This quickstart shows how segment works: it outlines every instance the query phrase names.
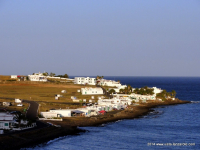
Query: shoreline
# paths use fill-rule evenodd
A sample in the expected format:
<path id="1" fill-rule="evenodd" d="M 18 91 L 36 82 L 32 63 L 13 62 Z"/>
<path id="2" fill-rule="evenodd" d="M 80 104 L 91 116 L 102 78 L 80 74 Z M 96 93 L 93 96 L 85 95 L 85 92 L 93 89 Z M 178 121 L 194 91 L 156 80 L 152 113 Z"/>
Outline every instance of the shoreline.
<path id="1" fill-rule="evenodd" d="M 39 144 L 45 143 L 51 140 L 69 135 L 76 135 L 81 132 L 85 132 L 84 130 L 77 128 L 80 127 L 98 126 L 100 125 L 125 119 L 131 119 L 138 118 L 147 114 L 152 111 L 152 109 L 157 107 L 160 106 L 167 106 L 174 105 L 191 103 L 190 101 L 174 100 L 176 101 L 157 102 L 147 103 L 139 105 L 130 105 L 127 109 L 120 111 L 111 111 L 104 115 L 89 117 L 64 118 L 62 122 L 57 122 L 49 121 L 47 122 L 51 122 L 54 124 L 61 125 L 61 127 L 56 127 L 50 126 L 42 128 L 24 132 L 5 135 L 0 135 L 0 145 L 1 149 L 18 149 L 28 147 L 33 147 Z M 44 121 L 42 122 L 46 122 L 48 121 Z"/>

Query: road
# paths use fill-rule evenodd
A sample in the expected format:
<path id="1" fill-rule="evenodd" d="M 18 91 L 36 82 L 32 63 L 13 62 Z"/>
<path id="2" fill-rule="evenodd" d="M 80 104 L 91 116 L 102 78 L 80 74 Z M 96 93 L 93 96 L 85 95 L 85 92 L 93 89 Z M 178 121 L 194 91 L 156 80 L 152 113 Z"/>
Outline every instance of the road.
<path id="1" fill-rule="evenodd" d="M 36 119 L 38 115 L 38 107 L 39 107 L 38 103 L 37 103 L 34 101 L 26 100 L 24 100 L 22 101 L 30 104 L 26 114 L 26 117 L 31 120 L 36 120 Z M 1 98 L 3 99 L 14 100 L 14 98 L 10 98 L 0 97 Z"/>
<path id="2" fill-rule="evenodd" d="M 34 101 L 24 100 L 22 101 L 30 104 L 26 114 L 26 117 L 31 120 L 36 120 L 36 119 L 38 115 L 38 110 L 39 104 Z"/>

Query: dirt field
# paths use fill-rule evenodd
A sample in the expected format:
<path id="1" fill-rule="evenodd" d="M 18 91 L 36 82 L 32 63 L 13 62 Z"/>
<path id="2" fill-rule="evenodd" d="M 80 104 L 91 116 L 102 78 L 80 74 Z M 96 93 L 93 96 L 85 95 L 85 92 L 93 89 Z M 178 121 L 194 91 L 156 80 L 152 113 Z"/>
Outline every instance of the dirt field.
<path id="1" fill-rule="evenodd" d="M 82 104 L 81 100 L 85 99 L 88 101 L 87 102 L 91 99 L 91 95 L 83 95 L 79 92 L 76 91 L 79 90 L 84 87 L 96 87 L 87 85 L 86 86 L 82 85 L 75 85 L 72 83 L 42 82 L 21 81 L 1 81 L 0 84 L 0 94 L 1 102 L 7 101 L 9 101 L 3 98 L 10 98 L 14 99 L 16 98 L 28 100 L 37 101 L 40 105 L 39 111 L 47 111 L 52 108 L 56 109 L 63 108 L 61 109 L 72 108 L 76 108 L 82 106 Z M 71 96 L 75 96 L 81 102 L 74 102 L 71 100 Z M 60 94 L 64 97 L 59 97 L 59 100 L 55 100 L 55 95 L 58 95 L 56 94 Z M 102 95 L 94 95 L 94 102 L 98 101 L 98 96 L 104 96 Z M 68 91 L 65 93 L 61 93 L 62 89 Z"/>

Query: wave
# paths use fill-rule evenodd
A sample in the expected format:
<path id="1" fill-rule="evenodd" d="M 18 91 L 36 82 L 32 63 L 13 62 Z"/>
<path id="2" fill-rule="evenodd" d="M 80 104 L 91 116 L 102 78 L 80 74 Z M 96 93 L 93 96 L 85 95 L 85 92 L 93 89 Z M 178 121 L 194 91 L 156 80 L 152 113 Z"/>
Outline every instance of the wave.
<path id="1" fill-rule="evenodd" d="M 200 101 L 191 101 L 191 103 L 200 103 Z"/>

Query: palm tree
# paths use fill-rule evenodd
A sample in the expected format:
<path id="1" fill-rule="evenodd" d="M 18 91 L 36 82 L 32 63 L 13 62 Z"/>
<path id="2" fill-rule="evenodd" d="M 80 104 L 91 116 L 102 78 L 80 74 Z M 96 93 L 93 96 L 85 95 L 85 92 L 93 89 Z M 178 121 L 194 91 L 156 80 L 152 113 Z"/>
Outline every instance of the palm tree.
<path id="1" fill-rule="evenodd" d="M 127 87 L 128 93 L 132 92 L 132 88 L 131 85 L 128 85 Z"/>
<path id="2" fill-rule="evenodd" d="M 54 75 L 56 74 L 51 72 L 50 75 L 52 77 L 56 76 Z"/>
<path id="3" fill-rule="evenodd" d="M 176 95 L 176 91 L 174 90 L 171 91 L 171 95 L 174 99 Z"/>
<path id="4" fill-rule="evenodd" d="M 137 94 L 138 94 L 139 90 L 140 89 L 136 88 L 135 89 L 133 92 Z"/>
<path id="5" fill-rule="evenodd" d="M 128 94 L 129 93 L 129 89 L 130 88 L 126 87 L 124 89 L 125 94 Z"/>

